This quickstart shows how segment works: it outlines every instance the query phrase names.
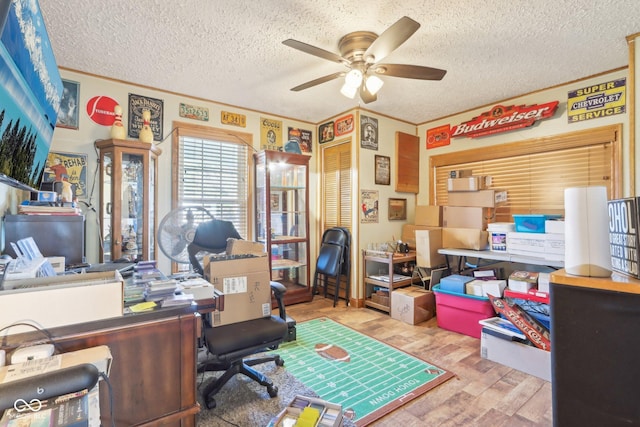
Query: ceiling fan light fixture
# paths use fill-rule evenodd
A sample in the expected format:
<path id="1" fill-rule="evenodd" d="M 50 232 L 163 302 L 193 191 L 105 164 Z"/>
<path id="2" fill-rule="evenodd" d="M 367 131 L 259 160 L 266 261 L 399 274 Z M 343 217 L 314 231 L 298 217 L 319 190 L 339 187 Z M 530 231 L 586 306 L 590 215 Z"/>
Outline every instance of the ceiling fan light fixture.
<path id="1" fill-rule="evenodd" d="M 365 83 L 367 89 L 369 93 L 373 95 L 377 94 L 384 84 L 383 80 L 379 78 L 376 76 L 368 76 Z"/>
<path id="2" fill-rule="evenodd" d="M 363 75 L 361 71 L 357 69 L 352 69 L 346 74 L 345 79 L 345 85 L 352 87 L 357 89 L 361 84 L 363 79 Z"/>
<path id="3" fill-rule="evenodd" d="M 340 91 L 345 97 L 352 99 L 354 99 L 358 89 L 358 86 L 352 86 L 345 82 Z"/>

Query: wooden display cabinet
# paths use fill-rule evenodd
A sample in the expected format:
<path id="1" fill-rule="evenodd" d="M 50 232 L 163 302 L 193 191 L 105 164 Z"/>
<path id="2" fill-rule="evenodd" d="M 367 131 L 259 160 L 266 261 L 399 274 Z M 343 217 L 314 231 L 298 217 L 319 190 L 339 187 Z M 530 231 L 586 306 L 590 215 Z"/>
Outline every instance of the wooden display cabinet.
<path id="1" fill-rule="evenodd" d="M 100 254 L 100 262 L 109 262 L 124 258 L 134 261 L 156 259 L 157 245 L 155 238 L 155 231 L 157 224 L 157 158 L 162 151 L 152 144 L 129 140 L 108 139 L 96 142 L 96 146 L 99 151 L 100 177 L 100 223 L 102 239 Z"/>
<path id="2" fill-rule="evenodd" d="M 269 257 L 272 280 L 280 282 L 288 288 L 283 301 L 287 304 L 310 301 L 312 296 L 311 291 L 310 278 L 308 202 L 308 170 L 309 156 L 300 154 L 272 151 L 263 151 L 254 155 L 256 188 L 255 195 L 256 210 L 255 225 L 255 240 L 264 244 Z"/>

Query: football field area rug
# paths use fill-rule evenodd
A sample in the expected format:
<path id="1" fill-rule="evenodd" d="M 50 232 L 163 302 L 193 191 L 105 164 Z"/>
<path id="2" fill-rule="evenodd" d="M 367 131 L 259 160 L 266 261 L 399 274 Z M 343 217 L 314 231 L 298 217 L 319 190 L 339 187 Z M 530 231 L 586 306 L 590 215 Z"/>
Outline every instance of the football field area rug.
<path id="1" fill-rule="evenodd" d="M 323 399 L 341 405 L 345 417 L 350 419 L 359 427 L 367 425 L 451 378 L 454 374 L 327 318 L 319 318 L 297 324 L 297 341 L 281 345 L 277 352 L 285 361 L 284 368 Z"/>

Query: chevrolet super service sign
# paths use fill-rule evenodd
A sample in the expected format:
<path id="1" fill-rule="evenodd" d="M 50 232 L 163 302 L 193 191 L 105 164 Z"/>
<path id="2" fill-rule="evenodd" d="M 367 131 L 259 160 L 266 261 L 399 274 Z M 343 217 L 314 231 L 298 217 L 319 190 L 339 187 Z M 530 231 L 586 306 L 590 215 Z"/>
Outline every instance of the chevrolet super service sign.
<path id="1" fill-rule="evenodd" d="M 623 78 L 582 88 L 568 92 L 567 113 L 568 119 L 568 123 L 573 123 L 582 121 L 625 113 L 626 91 L 626 79 Z"/>

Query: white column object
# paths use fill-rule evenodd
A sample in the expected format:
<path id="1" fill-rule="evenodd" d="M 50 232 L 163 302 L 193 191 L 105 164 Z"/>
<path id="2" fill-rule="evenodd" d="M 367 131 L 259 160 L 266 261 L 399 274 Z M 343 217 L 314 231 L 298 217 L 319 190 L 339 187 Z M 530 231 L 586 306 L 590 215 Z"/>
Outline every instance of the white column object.
<path id="1" fill-rule="evenodd" d="M 594 186 L 592 187 L 577 187 L 565 189 L 564 201 L 565 207 L 565 269 L 567 273 L 580 276 L 607 277 L 611 276 L 611 257 L 609 241 L 609 223 L 606 188 L 602 186 Z"/>

